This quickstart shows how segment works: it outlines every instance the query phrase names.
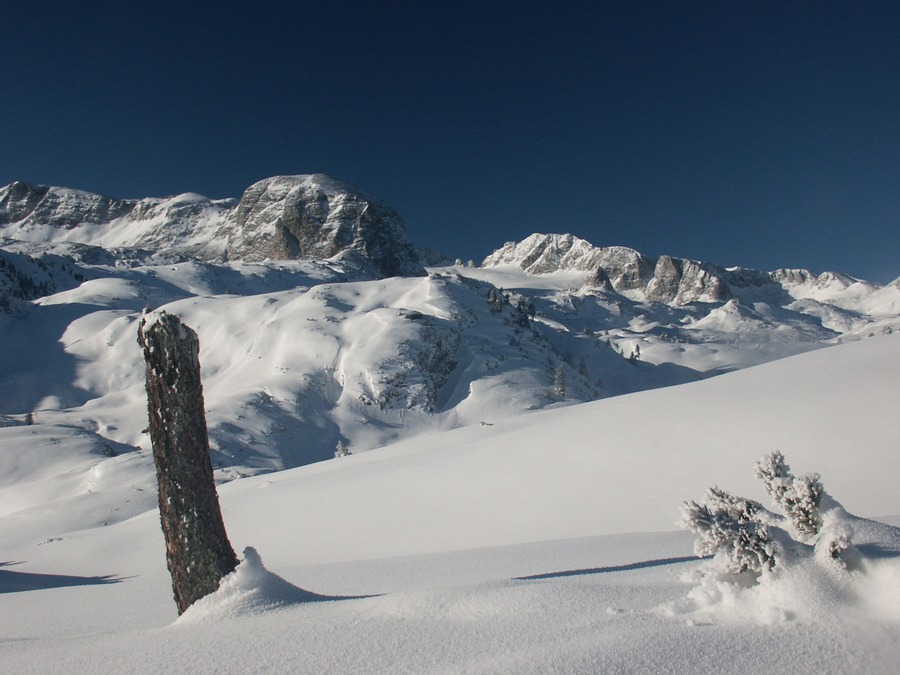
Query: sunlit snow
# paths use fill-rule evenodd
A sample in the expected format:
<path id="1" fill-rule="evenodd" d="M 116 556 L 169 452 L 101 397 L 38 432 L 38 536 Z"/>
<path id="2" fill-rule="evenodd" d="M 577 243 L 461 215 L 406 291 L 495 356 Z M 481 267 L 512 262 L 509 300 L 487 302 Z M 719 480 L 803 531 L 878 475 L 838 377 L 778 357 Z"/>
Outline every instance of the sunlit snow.
<path id="1" fill-rule="evenodd" d="M 796 294 L 825 318 L 754 300 L 700 307 L 667 307 L 583 290 L 580 271 L 533 275 L 510 266 L 434 268 L 429 277 L 377 280 L 356 277 L 341 262 L 83 266 L 87 279 L 1 316 L 0 467 L 0 668 L 5 672 L 510 672 L 890 672 L 900 660 L 900 546 L 899 523 L 900 351 L 893 286 L 859 296 L 851 285 Z M 176 620 L 158 517 L 137 326 L 142 315 L 165 307 L 199 332 L 207 414 L 226 529 L 245 561 L 220 589 Z M 677 529 L 678 507 L 713 485 L 767 503 L 752 466 L 760 456 L 778 448 L 798 472 L 819 472 L 827 491 L 842 503 L 864 563 L 844 574 L 809 560 L 746 588 L 702 573 L 711 562 L 695 559 L 692 534 Z M 491 287 L 508 294 L 499 312 L 486 301 Z M 536 315 L 528 321 L 513 308 L 519 300 L 534 303 Z M 567 393 L 556 392 L 552 373 L 563 363 Z M 345 442 L 354 454 L 332 459 L 337 441 Z"/>

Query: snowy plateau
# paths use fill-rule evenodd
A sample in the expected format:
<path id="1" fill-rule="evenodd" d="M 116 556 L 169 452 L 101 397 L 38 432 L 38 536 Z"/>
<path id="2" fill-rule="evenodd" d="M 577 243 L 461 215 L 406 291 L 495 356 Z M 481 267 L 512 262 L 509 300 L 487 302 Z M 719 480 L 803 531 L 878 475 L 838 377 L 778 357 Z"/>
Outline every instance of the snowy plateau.
<path id="1" fill-rule="evenodd" d="M 593 244 L 568 234 L 539 234 L 503 245 L 476 266 L 415 249 L 394 209 L 325 175 L 266 178 L 232 201 L 189 194 L 159 199 L 117 200 L 76 190 L 16 183 L 0 189 L 0 663 L 2 672 L 605 673 L 890 673 L 900 659 L 900 280 L 883 286 L 833 272 L 747 270 Z M 160 530 L 138 324 L 163 309 L 197 330 L 213 465 L 228 535 L 244 561 L 217 591 L 177 618 Z M 818 473 L 830 499 L 822 521 L 851 542 L 847 560 L 822 554 L 822 542 L 806 538 L 778 551 L 784 562 L 761 574 L 725 575 L 717 558 L 697 558 L 694 534 L 678 527 L 680 507 L 715 486 L 775 509 L 753 470 L 759 458 L 777 449 L 798 474 Z"/>

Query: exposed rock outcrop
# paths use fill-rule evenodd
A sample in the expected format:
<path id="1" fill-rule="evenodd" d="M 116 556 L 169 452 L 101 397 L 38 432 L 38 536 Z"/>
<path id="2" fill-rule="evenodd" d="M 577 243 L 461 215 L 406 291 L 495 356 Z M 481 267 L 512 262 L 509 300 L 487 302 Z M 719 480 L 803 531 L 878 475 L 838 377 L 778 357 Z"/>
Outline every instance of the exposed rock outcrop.
<path id="1" fill-rule="evenodd" d="M 652 278 L 645 288 L 648 299 L 669 304 L 681 305 L 696 301 L 716 302 L 728 299 L 731 295 L 731 291 L 723 276 L 723 271 L 707 264 L 663 255 L 657 261 Z"/>

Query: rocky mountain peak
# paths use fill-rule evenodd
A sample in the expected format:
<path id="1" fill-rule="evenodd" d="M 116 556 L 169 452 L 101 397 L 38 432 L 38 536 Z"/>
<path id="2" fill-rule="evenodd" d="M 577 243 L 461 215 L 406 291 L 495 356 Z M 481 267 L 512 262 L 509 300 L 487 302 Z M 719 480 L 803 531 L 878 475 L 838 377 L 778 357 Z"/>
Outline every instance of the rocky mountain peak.
<path id="1" fill-rule="evenodd" d="M 590 266 L 589 259 L 595 248 L 592 244 L 571 234 L 546 234 L 534 233 L 520 242 L 508 242 L 488 256 L 482 263 L 483 268 L 507 264 L 512 264 L 520 267 L 524 270 L 536 274 L 550 273 L 561 270 L 588 270 Z"/>
<path id="2" fill-rule="evenodd" d="M 650 258 L 631 248 L 620 246 L 598 247 L 571 234 L 534 234 L 519 242 L 509 242 L 486 258 L 481 265 L 489 267 L 511 263 L 531 273 L 542 274 L 565 270 L 587 271 L 585 285 L 589 287 L 624 292 L 639 292 L 648 300 L 677 305 L 698 301 L 719 301 L 730 297 L 728 285 L 722 276 L 723 270 L 715 266 L 665 255 L 657 259 Z"/>
<path id="3" fill-rule="evenodd" d="M 17 223 L 33 227 L 41 225 L 56 228 L 71 229 L 84 224 L 101 224 L 128 214 L 135 206 L 136 202 L 132 200 L 119 200 L 92 193 L 74 189 L 44 186 L 34 186 L 17 181 L 0 190 L 0 226 Z"/>
<path id="4" fill-rule="evenodd" d="M 351 254 L 369 261 L 381 276 L 415 276 L 424 274 L 415 249 L 407 238 L 402 220 L 395 210 L 384 203 L 324 174 L 269 177 L 252 185 L 244 192 L 233 213 L 234 237 L 228 251 L 229 257 L 247 260 L 313 258 L 326 258 Z"/>
<path id="5" fill-rule="evenodd" d="M 620 246 L 598 247 L 571 234 L 533 234 L 518 242 L 509 242 L 486 258 L 481 265 L 487 268 L 504 265 L 513 265 L 533 274 L 545 274 L 561 271 L 586 271 L 584 287 L 590 290 L 625 294 L 637 301 L 661 302 L 673 306 L 682 306 L 697 302 L 719 303 L 734 299 L 747 303 L 791 301 L 786 299 L 814 299 L 851 305 L 859 298 L 877 293 L 879 286 L 841 273 L 827 271 L 819 274 L 803 269 L 780 269 L 770 272 L 737 267 L 727 268 L 710 263 L 663 255 L 651 258 L 631 248 Z M 872 300 L 890 307 L 892 295 L 886 292 L 885 299 Z"/>
<path id="6" fill-rule="evenodd" d="M 324 174 L 269 177 L 250 186 L 239 200 L 212 200 L 190 192 L 172 197 L 134 200 L 116 199 L 84 191 L 15 182 L 0 190 L 0 237 L 46 245 L 61 241 L 113 249 L 141 249 L 171 256 L 188 256 L 203 260 L 237 260 L 349 258 L 378 277 L 425 275 L 399 215 L 390 206 Z"/>

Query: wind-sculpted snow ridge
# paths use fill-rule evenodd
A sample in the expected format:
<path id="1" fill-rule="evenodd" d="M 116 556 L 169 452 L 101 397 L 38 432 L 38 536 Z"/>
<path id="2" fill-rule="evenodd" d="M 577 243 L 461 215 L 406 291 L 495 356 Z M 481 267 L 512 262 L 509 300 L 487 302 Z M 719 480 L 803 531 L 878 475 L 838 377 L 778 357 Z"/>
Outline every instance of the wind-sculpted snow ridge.
<path id="1" fill-rule="evenodd" d="M 0 393 L 0 410 L 84 425 L 117 441 L 147 448 L 140 362 L 134 346 L 135 327 L 148 306 L 176 314 L 199 333 L 211 440 L 216 465 L 229 475 L 290 467 L 330 458 L 341 441 L 357 452 L 420 432 L 494 421 L 520 412 L 699 379 L 703 374 L 689 365 L 631 361 L 626 352 L 634 338 L 585 328 L 604 324 L 610 308 L 589 298 L 575 309 L 556 293 L 499 291 L 494 285 L 446 271 L 428 277 L 385 281 L 350 281 L 339 266 L 306 262 L 214 265 L 183 263 L 174 266 L 105 270 L 111 276 L 90 279 L 78 287 L 40 299 L 3 333 L 6 352 L 14 357 L 6 365 L 4 380 L 13 384 Z M 565 392 L 554 385 L 558 370 L 565 374 Z M 572 319 L 585 326 L 576 331 L 565 326 Z"/>
<path id="2" fill-rule="evenodd" d="M 295 586 L 266 568 L 259 553 L 252 547 L 245 547 L 241 560 L 236 569 L 221 580 L 218 590 L 196 601 L 176 620 L 179 626 L 195 623 L 214 622 L 255 615 L 300 604 L 315 602 L 361 599 L 360 596 L 348 597 L 320 595 Z"/>
<path id="3" fill-rule="evenodd" d="M 267 178 L 249 187 L 240 199 L 211 200 L 193 192 L 167 198 L 115 199 L 78 190 L 15 183 L 0 189 L 0 235 L 10 240 L 40 244 L 67 242 L 120 250 L 120 256 L 148 257 L 145 252 L 156 252 L 156 257 L 186 256 L 208 261 L 225 259 L 252 261 L 271 260 L 348 258 L 376 277 L 425 275 L 416 251 L 407 238 L 401 217 L 387 205 L 323 174 Z"/>

